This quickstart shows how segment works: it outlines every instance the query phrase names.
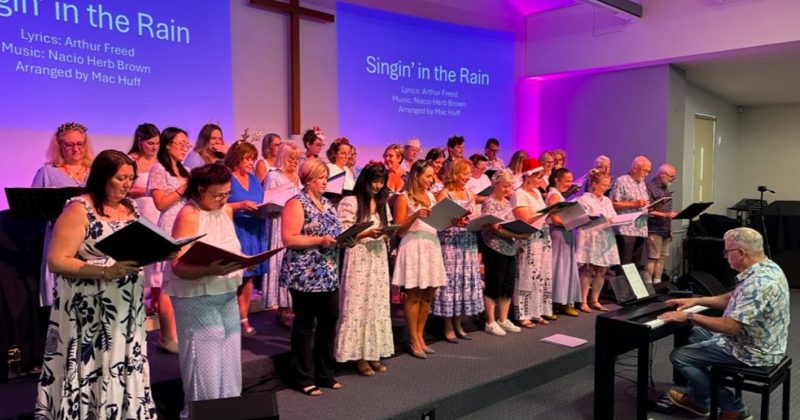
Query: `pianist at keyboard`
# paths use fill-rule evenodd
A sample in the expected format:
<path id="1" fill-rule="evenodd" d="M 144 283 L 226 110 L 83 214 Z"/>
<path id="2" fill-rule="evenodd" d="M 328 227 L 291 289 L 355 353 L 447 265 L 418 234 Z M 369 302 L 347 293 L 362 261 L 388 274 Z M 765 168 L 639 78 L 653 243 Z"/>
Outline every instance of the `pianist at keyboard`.
<path id="1" fill-rule="evenodd" d="M 724 253 L 731 267 L 739 273 L 735 290 L 724 295 L 670 300 L 666 303 L 677 307 L 677 311 L 663 313 L 658 319 L 668 322 L 688 322 L 694 325 L 689 340 L 691 344 L 674 350 L 670 357 L 673 364 L 688 380 L 688 393 L 670 389 L 669 395 L 675 404 L 698 415 L 708 415 L 710 392 L 709 366 L 713 364 L 737 364 L 751 366 L 773 366 L 781 360 L 786 351 L 789 321 L 789 294 L 787 280 L 780 267 L 764 255 L 762 236 L 751 228 L 737 228 L 726 232 L 724 238 L 725 248 Z M 742 401 L 727 389 L 720 389 L 721 419 L 751 419 Z M 695 305 L 701 305 L 725 311 L 721 317 L 715 317 L 683 311 Z"/>

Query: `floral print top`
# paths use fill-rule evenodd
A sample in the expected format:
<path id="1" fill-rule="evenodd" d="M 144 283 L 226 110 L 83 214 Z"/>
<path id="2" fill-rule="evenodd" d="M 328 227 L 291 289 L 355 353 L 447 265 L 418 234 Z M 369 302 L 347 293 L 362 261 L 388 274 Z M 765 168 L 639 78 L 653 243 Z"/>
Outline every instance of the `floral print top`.
<path id="1" fill-rule="evenodd" d="M 339 286 L 338 263 L 338 247 L 323 247 L 317 246 L 303 249 L 287 249 L 283 257 L 279 282 L 282 287 L 286 287 L 303 292 L 328 292 L 337 290 Z M 323 197 L 320 198 L 324 210 L 318 208 L 304 190 L 293 198 L 300 200 L 304 213 L 304 222 L 301 231 L 301 235 L 316 236 L 323 236 L 327 235 L 336 236 L 342 233 L 336 210 L 330 201 Z"/>

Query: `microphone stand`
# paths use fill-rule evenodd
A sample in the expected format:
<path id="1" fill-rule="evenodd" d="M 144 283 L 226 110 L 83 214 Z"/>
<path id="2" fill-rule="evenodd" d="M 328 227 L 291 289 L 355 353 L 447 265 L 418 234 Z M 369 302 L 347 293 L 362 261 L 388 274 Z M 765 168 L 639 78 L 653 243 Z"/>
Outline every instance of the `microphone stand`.
<path id="1" fill-rule="evenodd" d="M 766 254 L 772 260 L 771 252 L 765 221 L 764 209 L 765 207 L 764 194 L 767 190 L 767 188 L 763 186 L 759 186 L 758 189 L 760 193 L 760 200 L 759 204 L 760 208 L 760 219 L 762 231 L 764 242 L 764 246 Z"/>

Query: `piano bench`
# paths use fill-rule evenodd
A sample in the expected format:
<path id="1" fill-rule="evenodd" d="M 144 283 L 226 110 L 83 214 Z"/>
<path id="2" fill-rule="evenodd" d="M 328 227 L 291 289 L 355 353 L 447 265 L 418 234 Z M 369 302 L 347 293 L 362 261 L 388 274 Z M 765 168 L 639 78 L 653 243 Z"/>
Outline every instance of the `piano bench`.
<path id="1" fill-rule="evenodd" d="M 779 386 L 783 384 L 782 419 L 789 420 L 790 396 L 790 387 L 791 357 L 785 356 L 777 365 L 769 367 L 757 367 L 722 365 L 712 365 L 710 369 L 711 379 L 710 414 L 710 420 L 716 420 L 718 416 L 719 386 L 734 387 L 737 397 L 741 397 L 743 390 L 761 394 L 761 419 L 769 419 L 769 410 L 770 394 Z"/>

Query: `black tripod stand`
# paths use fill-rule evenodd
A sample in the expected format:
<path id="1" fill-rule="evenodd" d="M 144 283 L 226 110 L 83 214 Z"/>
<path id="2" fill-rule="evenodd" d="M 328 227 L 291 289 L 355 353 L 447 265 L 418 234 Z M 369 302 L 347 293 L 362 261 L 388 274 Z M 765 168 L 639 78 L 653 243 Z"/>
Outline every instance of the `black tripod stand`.
<path id="1" fill-rule="evenodd" d="M 771 253 L 765 221 L 764 208 L 765 208 L 764 193 L 766 192 L 775 193 L 774 191 L 769 189 L 765 186 L 758 186 L 757 189 L 760 193 L 760 210 L 759 214 L 761 231 L 764 241 L 764 249 L 766 254 L 770 259 L 772 258 Z"/>

